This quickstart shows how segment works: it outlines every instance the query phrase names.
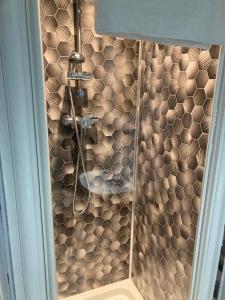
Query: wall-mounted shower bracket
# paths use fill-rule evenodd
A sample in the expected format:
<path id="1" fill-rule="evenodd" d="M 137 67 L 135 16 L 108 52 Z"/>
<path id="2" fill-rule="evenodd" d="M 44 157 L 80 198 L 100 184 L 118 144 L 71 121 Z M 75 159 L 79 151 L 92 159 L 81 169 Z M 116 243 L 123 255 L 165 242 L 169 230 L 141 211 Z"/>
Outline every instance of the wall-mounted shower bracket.
<path id="1" fill-rule="evenodd" d="M 80 80 L 84 81 L 89 80 L 92 76 L 92 74 L 87 72 L 68 72 L 67 75 L 68 80 Z"/>
<path id="2" fill-rule="evenodd" d="M 81 64 L 85 62 L 85 58 L 82 53 L 77 52 L 73 51 L 70 55 L 69 58 L 69 62 L 73 64 L 79 64 L 77 65 Z"/>

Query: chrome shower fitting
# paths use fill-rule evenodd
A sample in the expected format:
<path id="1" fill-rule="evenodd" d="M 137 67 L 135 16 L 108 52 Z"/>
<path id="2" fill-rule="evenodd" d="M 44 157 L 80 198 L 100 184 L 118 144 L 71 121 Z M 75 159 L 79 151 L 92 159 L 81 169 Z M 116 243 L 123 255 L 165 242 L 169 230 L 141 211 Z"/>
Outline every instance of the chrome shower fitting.
<path id="1" fill-rule="evenodd" d="M 80 125 L 82 129 L 86 129 L 91 128 L 91 125 L 93 125 L 98 122 L 98 118 L 93 117 L 93 114 L 88 115 L 90 116 L 86 116 L 82 117 L 76 116 L 75 121 Z M 64 114 L 61 119 L 62 123 L 66 126 L 69 126 L 74 125 L 74 118 L 67 114 Z"/>
<path id="2" fill-rule="evenodd" d="M 90 79 L 92 75 L 91 73 L 85 72 L 68 72 L 67 76 L 68 80 L 81 80 L 83 81 L 90 80 Z"/>
<path id="3" fill-rule="evenodd" d="M 72 52 L 70 56 L 69 57 L 69 62 L 75 64 L 80 64 L 85 62 L 85 57 L 83 56 L 84 55 L 78 52 Z"/>
<path id="4" fill-rule="evenodd" d="M 75 175 L 74 191 L 73 198 L 73 213 L 75 217 L 83 215 L 86 211 L 89 205 L 90 201 L 91 192 L 90 191 L 89 180 L 88 180 L 86 167 L 82 144 L 83 142 L 83 135 L 87 128 L 89 128 L 99 120 L 91 116 L 83 117 L 77 116 L 76 107 L 72 91 L 71 80 L 75 81 L 75 96 L 85 98 L 85 93 L 82 85 L 82 81 L 91 79 L 92 73 L 84 72 L 82 70 L 82 65 L 85 61 L 85 58 L 81 52 L 81 17 L 80 0 L 76 0 L 75 4 L 76 22 L 76 51 L 72 52 L 69 58 L 68 71 L 67 76 L 69 92 L 69 96 L 71 105 L 71 115 L 64 115 L 62 118 L 62 123 L 67 126 L 73 126 L 76 135 L 78 147 L 79 151 L 78 152 L 76 164 Z M 88 192 L 86 201 L 83 208 L 78 210 L 76 207 L 77 194 L 78 184 L 78 176 L 81 166 L 85 179 Z M 85 200 L 85 195 L 83 195 L 83 200 Z M 78 123 L 80 127 L 78 131 Z"/>
<path id="5" fill-rule="evenodd" d="M 72 52 L 70 56 L 69 57 L 69 67 L 67 75 L 68 80 L 79 80 L 83 81 L 88 80 L 91 78 L 92 74 L 87 72 L 82 72 L 82 69 L 81 64 L 85 62 L 85 58 L 81 53 L 77 52 Z"/>
<path id="6" fill-rule="evenodd" d="M 80 81 L 88 80 L 91 78 L 92 74 L 87 72 L 82 72 L 82 63 L 86 62 L 85 61 L 85 57 L 81 53 L 77 52 L 72 52 L 70 56 L 69 57 L 69 66 L 67 76 L 68 80 L 82 80 Z"/>
<path id="7" fill-rule="evenodd" d="M 68 114 L 64 114 L 63 116 L 62 114 L 61 120 L 62 124 L 66 126 L 70 126 L 74 124 L 74 120 L 73 117 Z"/>
<path id="8" fill-rule="evenodd" d="M 89 115 L 88 117 L 84 117 L 80 118 L 79 122 L 81 127 L 81 128 L 86 129 L 91 128 L 91 125 L 93 125 L 98 122 L 98 118 L 93 117 L 93 114 Z"/>

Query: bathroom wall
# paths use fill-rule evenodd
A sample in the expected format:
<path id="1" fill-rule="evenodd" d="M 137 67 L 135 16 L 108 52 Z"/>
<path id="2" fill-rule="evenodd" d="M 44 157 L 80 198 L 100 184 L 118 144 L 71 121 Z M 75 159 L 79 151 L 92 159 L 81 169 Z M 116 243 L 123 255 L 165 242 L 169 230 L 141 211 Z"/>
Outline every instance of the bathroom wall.
<path id="1" fill-rule="evenodd" d="M 193 49 L 160 45 L 143 41 L 141 84 L 140 114 L 137 165 L 137 187 L 134 217 L 133 279 L 145 300 L 187 300 L 190 286 L 197 223 L 201 200 L 201 193 L 217 68 L 219 53 L 219 46 L 212 46 L 209 50 Z M 49 149 L 51 168 L 57 278 L 58 292 L 62 297 L 71 295 L 123 279 L 128 278 L 131 229 L 131 204 L 135 193 L 129 192 L 109 195 L 91 194 L 91 201 L 87 213 L 83 216 L 75 219 L 72 213 L 72 202 L 74 187 L 74 176 L 77 148 L 74 132 L 71 128 L 63 126 L 60 120 L 62 115 L 70 112 L 66 76 L 69 53 L 75 48 L 74 13 L 74 4 L 72 0 L 41 0 L 41 26 L 45 75 L 45 87 L 49 137 Z M 104 170 L 120 175 L 133 185 L 134 137 L 137 85 L 139 42 L 97 35 L 94 30 L 94 6 L 82 0 L 82 52 L 86 58 L 83 69 L 93 74 L 92 79 L 83 85 L 87 89 L 88 103 L 82 110 L 82 114 L 92 114 L 100 120 L 94 125 L 96 132 L 88 131 L 85 140 L 85 151 L 86 167 L 88 171 L 99 171 Z M 98 190 L 105 183 L 98 178 L 94 184 Z"/>
<path id="2" fill-rule="evenodd" d="M 210 125 L 219 53 L 219 46 L 212 46 L 209 50 L 191 49 L 170 46 L 166 46 L 144 42 L 142 62 L 142 86 L 140 110 L 137 189 L 135 213 L 134 236 L 133 278 L 145 300 L 187 300 L 190 286 L 197 224 L 201 201 L 202 184 Z"/>
<path id="3" fill-rule="evenodd" d="M 67 296 L 82 292 L 105 284 L 128 278 L 131 226 L 131 206 L 132 194 L 128 192 L 121 194 L 102 195 L 92 194 L 90 204 L 87 213 L 79 218 L 74 218 L 72 211 L 72 201 L 74 186 L 75 154 L 78 150 L 74 136 L 74 130 L 68 127 L 63 127 L 60 121 L 62 114 L 70 112 L 70 104 L 68 100 L 66 73 L 69 53 L 75 48 L 74 34 L 74 2 L 67 0 L 41 0 L 41 7 L 40 7 L 45 75 L 45 89 L 48 120 L 50 161 L 51 167 L 55 242 L 57 277 L 58 293 L 62 296 Z M 99 120 L 95 126 L 97 130 L 97 135 L 94 142 L 86 143 L 85 155 L 86 159 L 86 166 L 88 170 L 109 170 L 113 173 L 118 174 L 132 183 L 134 124 L 136 97 L 136 87 L 138 56 L 138 43 L 134 41 L 118 39 L 106 36 L 97 36 L 93 28 L 94 22 L 94 6 L 82 2 L 82 51 L 86 59 L 83 70 L 93 73 L 92 79 L 85 83 L 88 95 L 88 106 L 83 109 L 83 114 L 93 113 Z"/>

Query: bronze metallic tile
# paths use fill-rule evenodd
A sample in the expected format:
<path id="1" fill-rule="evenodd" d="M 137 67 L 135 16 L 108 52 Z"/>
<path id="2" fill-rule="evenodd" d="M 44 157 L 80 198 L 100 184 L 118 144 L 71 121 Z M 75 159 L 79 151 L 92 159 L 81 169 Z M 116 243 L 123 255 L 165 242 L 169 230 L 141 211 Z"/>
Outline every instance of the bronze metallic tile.
<path id="1" fill-rule="evenodd" d="M 59 43 L 59 39 L 58 35 L 54 32 L 55 33 L 46 32 L 44 35 L 43 40 L 44 44 L 48 47 L 52 48 L 56 48 L 57 47 Z"/>
<path id="2" fill-rule="evenodd" d="M 146 300 L 163 299 L 183 300 L 187 299 L 192 269 L 193 252 L 200 202 L 201 190 L 211 117 L 213 96 L 219 55 L 219 46 L 212 46 L 209 50 L 191 49 L 159 45 L 145 42 L 143 54 L 141 112 L 139 131 L 140 135 L 138 159 L 138 196 L 135 217 L 134 280 Z M 61 114 L 70 112 L 66 82 L 67 59 L 74 46 L 74 4 L 72 0 L 41 0 L 41 19 L 46 80 L 46 105 L 48 112 L 49 143 L 53 194 L 55 241 L 58 291 L 61 296 L 68 296 L 128 277 L 131 206 L 132 193 L 116 195 L 92 195 L 88 213 L 76 220 L 72 214 L 72 198 L 74 186 L 74 174 L 77 146 L 73 131 L 60 125 Z M 97 130 L 97 139 L 94 144 L 88 144 L 85 151 L 87 170 L 109 169 L 131 180 L 133 176 L 134 128 L 135 107 L 137 87 L 138 42 L 96 35 L 93 28 L 94 16 L 94 6 L 82 0 L 82 24 L 83 44 L 82 51 L 86 58 L 83 70 L 94 73 L 92 79 L 84 84 L 88 94 L 88 106 L 83 109 L 83 113 L 92 113 L 100 119 L 95 126 Z M 83 201 L 86 195 L 84 190 L 79 189 L 77 200 Z M 93 183 L 97 186 L 102 184 L 102 178 L 97 178 Z"/>
<path id="3" fill-rule="evenodd" d="M 66 75 L 67 69 L 68 57 L 75 48 L 74 11 L 74 0 L 41 0 L 41 17 L 46 79 L 46 105 L 48 113 L 49 146 L 52 182 L 56 261 L 58 292 L 61 296 L 68 296 L 120 280 L 127 278 L 129 270 L 129 257 L 131 218 L 131 193 L 104 196 L 92 194 L 88 212 L 79 218 L 74 218 L 72 212 L 72 201 L 74 186 L 74 173 L 76 160 L 77 146 L 74 130 L 61 124 L 60 119 L 62 114 L 70 112 Z M 89 171 L 106 169 L 118 173 L 123 177 L 132 180 L 134 145 L 134 120 L 137 89 L 136 83 L 139 42 L 103 36 L 97 36 L 93 28 L 94 16 L 94 6 L 82 0 L 82 52 L 86 59 L 83 65 L 83 70 L 94 74 L 91 80 L 83 84 L 87 88 L 88 106 L 82 110 L 83 115 L 92 113 L 100 120 L 94 125 L 97 133 L 95 141 L 85 146 L 86 166 Z M 79 186 L 77 198 L 77 204 L 82 205 L 87 193 Z M 102 184 L 102 178 L 96 178 L 93 183 L 97 186 Z M 91 134 L 87 134 L 87 142 L 90 141 Z M 161 69 L 159 76 L 163 75 Z"/>
<path id="4" fill-rule="evenodd" d="M 56 13 L 57 9 L 57 7 L 54 1 L 48 0 L 42 0 L 41 3 L 41 8 L 43 11 L 45 15 L 54 15 Z"/>
<path id="5" fill-rule="evenodd" d="M 209 50 L 191 49 L 160 45 L 144 42 L 142 64 L 142 91 L 140 109 L 137 191 L 134 228 L 133 276 L 136 285 L 146 300 L 166 299 L 181 300 L 188 299 L 191 276 L 197 223 L 200 208 L 202 184 L 212 108 L 212 100 L 214 92 L 219 53 L 219 46 L 212 46 Z M 158 86 L 157 75 L 162 79 L 162 88 Z M 161 75 L 162 65 L 164 71 Z"/>
<path id="6" fill-rule="evenodd" d="M 56 16 L 56 19 L 59 25 L 68 25 L 71 21 L 68 11 L 64 9 L 58 9 L 55 18 Z"/>
<path id="7" fill-rule="evenodd" d="M 46 31 L 47 32 L 55 32 L 57 28 L 58 25 L 56 20 L 54 16 L 47 16 L 43 19 L 43 23 L 42 24 Z"/>

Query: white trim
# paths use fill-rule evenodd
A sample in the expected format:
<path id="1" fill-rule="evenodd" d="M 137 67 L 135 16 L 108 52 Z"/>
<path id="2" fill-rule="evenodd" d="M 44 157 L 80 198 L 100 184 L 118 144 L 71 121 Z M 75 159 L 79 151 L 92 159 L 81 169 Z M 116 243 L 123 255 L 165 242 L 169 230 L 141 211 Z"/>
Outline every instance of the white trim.
<path id="1" fill-rule="evenodd" d="M 6 300 L 11 300 L 15 299 L 15 291 L 13 279 L 12 267 L 10 251 L 10 246 L 8 232 L 8 224 L 6 216 L 6 209 L 5 196 L 3 182 L 1 162 L 1 155 L 0 157 L 0 242 L 0 279 L 0 298 L 1 300 L 8 299 Z M 1 86 L 1 81 L 0 84 Z"/>
<path id="2" fill-rule="evenodd" d="M 15 292 L 13 280 L 11 260 L 10 251 L 10 246 L 8 233 L 8 229 L 6 215 L 6 209 L 5 196 L 3 182 L 1 162 L 1 154 L 0 157 L 0 242 L 0 279 L 0 300 L 2 300 L 6 299 L 11 300 L 15 299 Z M 0 77 L 0 94 L 2 94 L 1 91 L 1 74 Z M 0 73 L 1 71 L 1 65 L 0 67 Z"/>
<path id="3" fill-rule="evenodd" d="M 0 125 L 1 135 L 0 148 L 2 159 L 3 178 L 7 205 L 6 209 L 8 218 L 10 242 L 16 299 L 21 300 L 52 300 L 56 299 L 55 268 L 53 234 L 52 212 L 48 155 L 46 116 L 43 92 L 43 84 L 41 51 L 39 35 L 38 2 L 34 0 L 30 1 L 22 0 L 18 1 L 10 0 L 1 0 L 0 5 L 0 41 L 5 41 L 0 44 L 6 102 L 1 99 L 0 108 Z"/>
<path id="4" fill-rule="evenodd" d="M 4 87 L 1 64 L 1 55 L 0 58 L 0 152 L 1 160 L 2 176 L 4 191 L 4 196 L 6 200 L 4 209 L 7 215 L 6 217 L 8 222 L 8 231 L 11 254 L 11 259 L 12 263 L 13 273 L 17 275 L 14 276 L 14 290 L 15 294 L 13 298 L 14 300 L 16 294 L 18 299 L 25 299 L 25 295 L 24 286 L 20 283 L 23 281 L 22 264 L 22 258 L 20 245 L 19 232 L 19 224 L 17 214 L 15 193 L 12 162 L 9 134 L 8 121 L 6 107 L 6 103 Z"/>
<path id="5" fill-rule="evenodd" d="M 223 46 L 221 51 L 219 68 L 217 78 L 216 89 L 214 99 L 214 104 L 210 137 L 209 136 L 208 153 L 206 163 L 202 196 L 202 201 L 199 220 L 194 260 L 192 282 L 190 294 L 190 300 L 208 300 L 212 299 L 221 247 L 222 243 L 224 227 L 225 203 L 224 199 L 225 191 L 225 105 L 225 50 Z"/>
<path id="6" fill-rule="evenodd" d="M 52 200 L 50 176 L 50 169 L 47 126 L 47 116 L 44 92 L 44 66 L 42 46 L 40 16 L 40 5 L 39 0 L 26 0 L 26 10 L 28 35 L 31 72 L 32 87 L 34 102 L 33 113 L 35 125 L 37 148 L 37 156 L 39 173 L 40 175 L 39 180 L 40 196 L 42 212 L 42 219 L 44 246 L 44 255 L 46 267 L 46 282 L 48 297 L 49 300 L 53 300 L 57 298 L 56 273 L 56 265 L 53 223 L 53 217 Z"/>
<path id="7" fill-rule="evenodd" d="M 143 298 L 131 279 L 126 279 L 113 283 L 91 290 L 72 296 L 66 298 L 66 300 L 104 300 L 108 299 L 115 300 L 127 299 L 134 300 L 143 300 Z M 65 297 L 59 297 L 59 300 L 61 300 L 65 299 Z"/>
<path id="8" fill-rule="evenodd" d="M 4 299 L 3 297 L 9 299 L 13 299 L 14 289 L 12 273 L 11 266 L 10 248 L 9 241 L 7 224 L 6 211 L 5 194 L 3 182 L 2 170 L 1 155 L 1 150 L 0 152 L 0 242 L 0 267 L 1 265 L 0 272 L 0 300 Z M 5 101 L 4 85 L 3 80 L 2 74 L 1 59 L 0 55 L 0 108 L 1 106 L 1 102 Z M 7 272 L 10 277 L 10 283 L 6 282 L 8 281 L 7 276 Z M 2 116 L 0 112 L 0 120 Z M 0 127 L 2 125 L 0 121 Z M 1 143 L 1 137 L 0 140 Z"/>

